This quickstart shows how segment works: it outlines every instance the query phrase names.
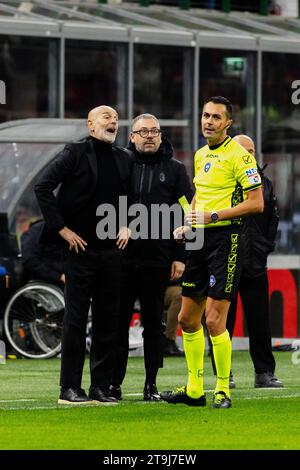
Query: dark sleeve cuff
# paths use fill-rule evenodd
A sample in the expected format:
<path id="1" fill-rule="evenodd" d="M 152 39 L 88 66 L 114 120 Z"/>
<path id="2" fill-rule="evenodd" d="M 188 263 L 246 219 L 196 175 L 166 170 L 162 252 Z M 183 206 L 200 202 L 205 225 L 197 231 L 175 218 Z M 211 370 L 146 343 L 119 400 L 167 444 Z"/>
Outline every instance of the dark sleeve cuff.
<path id="1" fill-rule="evenodd" d="M 172 261 L 179 261 L 183 263 L 187 262 L 186 261 L 186 255 L 185 246 L 183 245 L 178 244 L 174 239 L 173 241 L 173 246 Z"/>

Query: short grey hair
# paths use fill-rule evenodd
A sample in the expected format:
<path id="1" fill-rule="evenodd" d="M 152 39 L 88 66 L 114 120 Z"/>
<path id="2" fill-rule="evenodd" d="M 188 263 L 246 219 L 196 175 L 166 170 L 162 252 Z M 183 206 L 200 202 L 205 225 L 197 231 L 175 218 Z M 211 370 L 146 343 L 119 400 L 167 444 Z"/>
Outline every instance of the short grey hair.
<path id="1" fill-rule="evenodd" d="M 139 120 L 144 119 L 152 119 L 156 121 L 158 126 L 158 128 L 160 128 L 160 124 L 158 118 L 155 116 L 149 113 L 143 113 L 134 118 L 132 122 L 132 129 L 133 129 L 135 125 Z"/>

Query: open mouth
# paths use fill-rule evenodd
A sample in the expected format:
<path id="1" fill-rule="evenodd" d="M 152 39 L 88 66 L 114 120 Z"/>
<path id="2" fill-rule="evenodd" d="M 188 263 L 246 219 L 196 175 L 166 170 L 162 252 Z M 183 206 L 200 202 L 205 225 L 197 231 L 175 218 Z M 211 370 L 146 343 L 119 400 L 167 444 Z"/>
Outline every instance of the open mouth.
<path id="1" fill-rule="evenodd" d="M 116 132 L 116 128 L 114 127 L 110 127 L 106 129 L 106 131 L 112 134 L 114 134 Z"/>

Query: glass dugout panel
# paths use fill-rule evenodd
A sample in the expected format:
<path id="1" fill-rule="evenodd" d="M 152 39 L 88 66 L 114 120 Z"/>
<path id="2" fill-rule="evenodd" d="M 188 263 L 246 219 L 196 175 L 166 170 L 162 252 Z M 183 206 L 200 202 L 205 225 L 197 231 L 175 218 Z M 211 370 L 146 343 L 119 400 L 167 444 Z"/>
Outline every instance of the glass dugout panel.
<path id="1" fill-rule="evenodd" d="M 0 62 L 1 80 L 5 83 L 6 89 L 6 104 L 0 106 L 0 122 L 17 119 L 37 117 L 57 117 L 58 111 L 58 41 L 54 39 L 47 39 L 36 37 L 12 36 L 0 35 Z"/>
<path id="2" fill-rule="evenodd" d="M 300 247 L 300 166 L 300 155 L 284 154 L 277 154 L 263 154 L 263 163 L 268 165 L 265 171 L 266 176 L 270 178 L 273 184 L 275 194 L 277 198 L 277 202 L 279 217 L 279 223 L 276 244 L 276 252 L 281 253 L 299 253 Z"/>
<path id="3" fill-rule="evenodd" d="M 139 44 L 134 46 L 134 116 L 147 112 L 153 114 L 160 119 L 191 119 L 192 115 L 192 94 L 193 60 L 193 49 L 191 48 L 169 46 L 148 44 Z"/>
<path id="4" fill-rule="evenodd" d="M 256 69 L 257 57 L 255 52 L 238 50 L 229 50 L 200 48 L 200 78 L 199 101 L 199 147 L 206 143 L 202 136 L 201 129 L 201 117 L 203 102 L 208 98 L 216 95 L 220 95 L 229 99 L 233 105 L 233 124 L 229 130 L 229 135 L 233 136 L 240 133 L 247 134 L 255 139 L 256 99 Z"/>
<path id="5" fill-rule="evenodd" d="M 66 40 L 65 69 L 65 117 L 86 118 L 88 111 L 93 108 L 100 105 L 105 104 L 114 108 L 119 112 L 119 118 L 127 119 L 127 74 L 128 67 L 127 62 L 127 44 L 122 44 L 110 42 L 87 41 L 75 40 Z"/>
<path id="6" fill-rule="evenodd" d="M 300 86 L 298 86 L 299 91 L 292 88 L 293 81 L 300 80 L 300 55 L 296 54 L 265 52 L 262 57 L 263 68 L 262 99 L 262 150 L 266 153 L 293 153 L 299 151 L 300 138 L 299 136 L 300 126 L 299 122 L 300 112 Z"/>
<path id="7" fill-rule="evenodd" d="M 262 143 L 263 161 L 268 163 L 275 182 L 279 209 L 281 232 L 278 245 L 278 251 L 293 253 L 299 253 L 300 247 L 300 157 L 299 153 L 300 145 L 300 87 L 292 87 L 294 81 L 299 80 L 300 58 L 299 54 L 264 52 L 262 58 L 263 67 L 262 106 Z"/>

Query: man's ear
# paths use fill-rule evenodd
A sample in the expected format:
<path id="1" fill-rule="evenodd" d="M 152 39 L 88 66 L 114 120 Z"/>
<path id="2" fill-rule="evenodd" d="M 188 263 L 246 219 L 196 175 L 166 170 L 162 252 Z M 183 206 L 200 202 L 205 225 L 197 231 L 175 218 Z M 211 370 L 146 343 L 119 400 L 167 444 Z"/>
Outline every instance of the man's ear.
<path id="1" fill-rule="evenodd" d="M 91 131 L 95 130 L 93 128 L 93 121 L 89 119 L 87 122 L 87 125 L 90 130 Z"/>
<path id="2" fill-rule="evenodd" d="M 231 124 L 232 126 L 233 121 L 231 118 L 228 123 L 225 127 L 228 128 L 230 128 Z"/>

